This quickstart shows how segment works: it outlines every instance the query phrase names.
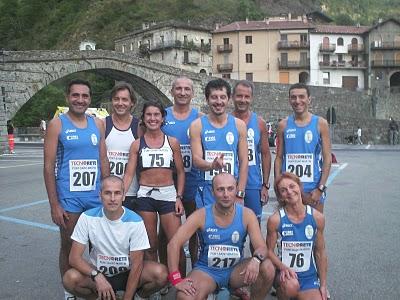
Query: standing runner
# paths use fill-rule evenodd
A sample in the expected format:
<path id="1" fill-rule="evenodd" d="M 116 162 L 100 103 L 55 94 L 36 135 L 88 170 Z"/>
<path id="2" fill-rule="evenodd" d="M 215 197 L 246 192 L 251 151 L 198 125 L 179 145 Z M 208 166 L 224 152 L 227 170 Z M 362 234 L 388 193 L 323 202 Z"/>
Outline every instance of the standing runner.
<path id="1" fill-rule="evenodd" d="M 189 130 L 190 124 L 196 119 L 203 114 L 194 108 L 191 108 L 190 103 L 194 96 L 193 89 L 193 81 L 186 77 L 179 77 L 172 83 L 171 93 L 174 99 L 174 105 L 166 109 L 167 112 L 165 125 L 161 128 L 166 135 L 175 137 L 180 143 L 181 151 L 185 173 L 185 184 L 183 196 L 183 202 L 186 218 L 190 216 L 196 208 L 195 199 L 200 174 L 198 169 L 193 166 L 192 161 L 192 155 L 190 143 Z M 197 259 L 197 236 L 193 235 L 189 242 L 189 248 L 192 265 Z"/>
<path id="2" fill-rule="evenodd" d="M 212 80 L 206 85 L 205 92 L 206 99 L 210 113 L 197 119 L 191 124 L 190 133 L 193 160 L 193 164 L 201 170 L 199 186 L 196 196 L 196 205 L 198 209 L 214 202 L 211 183 L 214 176 L 222 172 L 230 173 L 238 179 L 237 200 L 243 202 L 247 178 L 248 168 L 247 134 L 246 125 L 243 121 L 238 119 L 227 113 L 227 108 L 231 94 L 231 88 L 228 82 L 221 79 Z"/>
<path id="3" fill-rule="evenodd" d="M 67 85 L 66 98 L 70 111 L 53 119 L 48 125 L 44 145 L 44 178 L 51 210 L 51 216 L 54 223 L 60 227 L 61 244 L 59 258 L 59 265 L 61 276 L 70 268 L 68 258 L 72 243 L 70 237 L 80 214 L 87 209 L 100 206 L 99 191 L 100 176 L 109 176 L 109 163 L 107 159 L 103 131 L 102 121 L 85 114 L 91 102 L 91 87 L 87 81 L 79 80 L 73 80 Z M 66 292 L 66 298 L 71 296 Z"/>
<path id="4" fill-rule="evenodd" d="M 158 250 L 157 226 L 158 216 L 160 219 L 160 225 L 163 229 L 166 235 L 168 242 L 181 224 L 181 216 L 184 212 L 182 202 L 182 198 L 185 180 L 185 175 L 179 143 L 175 138 L 166 136 L 161 130 L 163 124 L 165 119 L 166 112 L 160 103 L 152 102 L 146 102 L 143 107 L 142 122 L 146 128 L 143 136 L 139 139 L 132 143 L 128 163 L 124 177 L 124 185 L 129 186 L 135 173 L 137 172 L 139 179 L 138 199 L 134 202 L 133 209 L 143 218 L 149 238 L 150 248 L 145 251 L 146 260 L 158 261 Z M 182 249 L 181 251 L 181 267 L 184 272 L 185 269 L 185 261 Z M 176 189 L 174 185 L 173 172 L 176 168 L 177 176 Z"/>
<path id="5" fill-rule="evenodd" d="M 294 173 L 299 177 L 303 184 L 305 193 L 303 199 L 304 203 L 311 205 L 321 212 L 323 211 L 327 187 L 326 185 L 330 170 L 331 164 L 331 148 L 328 124 L 326 120 L 309 112 L 309 107 L 311 103 L 310 91 L 307 85 L 298 83 L 291 86 L 289 90 L 289 102 L 293 110 L 293 115 L 290 115 L 279 123 L 277 136 L 278 142 L 274 168 L 276 179 L 284 172 L 289 172 Z"/>
<path id="6" fill-rule="evenodd" d="M 140 134 L 140 126 L 138 126 L 139 122 L 131 113 L 136 103 L 133 87 L 129 83 L 123 82 L 118 82 L 113 88 L 111 92 L 111 98 L 113 111 L 111 115 L 105 118 L 105 141 L 107 149 L 107 154 L 110 164 L 110 173 L 119 177 L 123 177 L 128 160 L 130 147 L 133 141 L 137 140 Z M 127 188 L 125 200 L 123 205 L 131 209 L 133 201 L 136 199 L 138 187 L 136 176 L 135 175 L 129 188 Z"/>
<path id="7" fill-rule="evenodd" d="M 262 206 L 266 204 L 268 200 L 268 190 L 270 189 L 269 178 L 271 166 L 271 158 L 268 141 L 268 134 L 265 121 L 255 113 L 250 110 L 250 106 L 253 100 L 254 84 L 246 80 L 241 80 L 234 86 L 232 99 L 234 104 L 234 112 L 232 113 L 235 117 L 244 121 L 247 126 L 248 158 L 248 174 L 246 190 L 245 189 L 244 205 L 253 210 L 261 224 Z"/>

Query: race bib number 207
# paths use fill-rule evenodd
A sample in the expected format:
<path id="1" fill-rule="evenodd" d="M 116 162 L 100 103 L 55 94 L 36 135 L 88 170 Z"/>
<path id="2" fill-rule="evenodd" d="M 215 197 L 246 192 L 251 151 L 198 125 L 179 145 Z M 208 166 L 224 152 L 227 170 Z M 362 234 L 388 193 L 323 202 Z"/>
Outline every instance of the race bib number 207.
<path id="1" fill-rule="evenodd" d="M 69 160 L 70 186 L 70 191 L 90 191 L 96 189 L 96 181 L 98 174 L 97 175 L 98 169 L 97 164 L 98 164 L 97 160 Z"/>

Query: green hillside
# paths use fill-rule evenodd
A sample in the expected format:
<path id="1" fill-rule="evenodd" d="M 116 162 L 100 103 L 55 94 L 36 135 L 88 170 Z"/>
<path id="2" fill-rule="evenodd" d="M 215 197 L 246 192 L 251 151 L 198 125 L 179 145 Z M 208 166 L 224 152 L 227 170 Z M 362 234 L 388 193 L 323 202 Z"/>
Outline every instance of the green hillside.
<path id="1" fill-rule="evenodd" d="M 379 1 L 365 0 L 267 0 L 109 0 L 105 1 L 99 0 L 0 0 L 0 48 L 12 50 L 43 49 L 76 49 L 82 39 L 90 39 L 96 41 L 98 48 L 107 49 L 113 49 L 114 39 L 139 27 L 143 21 L 159 21 L 172 19 L 207 24 L 211 26 L 216 22 L 223 23 L 239 20 L 244 20 L 247 16 L 251 19 L 261 19 L 266 16 L 289 12 L 300 14 L 323 8 L 328 15 L 337 19 L 340 23 L 349 24 L 355 23 L 370 24 L 379 18 L 400 17 L 400 7 L 397 0 L 383 0 Z"/>

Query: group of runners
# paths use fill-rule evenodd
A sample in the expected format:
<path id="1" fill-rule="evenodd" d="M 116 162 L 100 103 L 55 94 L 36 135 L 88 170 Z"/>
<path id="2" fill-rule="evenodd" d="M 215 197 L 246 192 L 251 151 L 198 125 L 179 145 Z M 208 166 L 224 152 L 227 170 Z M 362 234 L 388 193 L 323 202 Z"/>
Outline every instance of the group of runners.
<path id="1" fill-rule="evenodd" d="M 132 299 L 136 295 L 146 298 L 168 285 L 175 285 L 177 299 L 206 299 L 209 294 L 225 288 L 243 299 L 264 299 L 274 284 L 279 299 L 327 299 L 326 279 L 327 261 L 325 252 L 323 207 L 326 195 L 326 183 L 332 163 L 327 121 L 308 112 L 311 101 L 309 88 L 302 84 L 291 85 L 289 92 L 289 101 L 294 114 L 280 122 L 277 135 L 278 144 L 274 168 L 274 187 L 280 208 L 267 221 L 267 243 L 263 238 L 261 224 L 262 208 L 269 200 L 271 158 L 265 121 L 250 109 L 253 99 L 254 85 L 247 80 L 238 81 L 232 91 L 228 82 L 221 79 L 212 80 L 205 86 L 205 97 L 209 112 L 205 115 L 190 105 L 194 96 L 193 83 L 188 77 L 179 77 L 172 83 L 171 94 L 174 100 L 173 106 L 166 109 L 158 102 L 145 101 L 139 121 L 131 113 L 137 101 L 132 86 L 125 82 L 116 83 L 111 93 L 113 113 L 103 120 L 85 114 L 91 100 L 91 85 L 84 80 L 72 80 L 67 87 L 65 96 L 70 110 L 49 122 L 46 132 L 44 151 L 44 176 L 50 204 L 52 221 L 60 227 L 61 242 L 59 264 L 66 299 L 84 298 L 89 299 L 116 299 L 116 290 L 124 290 L 123 299 Z M 183 246 L 188 240 L 192 269 L 187 275 Z M 250 239 L 251 257 L 244 257 L 244 247 L 247 235 Z M 233 113 L 227 113 L 230 98 L 234 105 Z M 88 260 L 84 258 L 84 251 L 88 245 L 90 253 Z M 185 213 L 186 218 L 182 225 L 181 218 Z"/>

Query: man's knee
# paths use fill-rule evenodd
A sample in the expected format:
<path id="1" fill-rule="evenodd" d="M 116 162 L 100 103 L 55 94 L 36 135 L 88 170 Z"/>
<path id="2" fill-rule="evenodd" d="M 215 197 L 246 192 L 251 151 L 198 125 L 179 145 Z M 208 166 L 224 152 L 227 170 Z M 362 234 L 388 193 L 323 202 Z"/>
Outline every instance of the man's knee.
<path id="1" fill-rule="evenodd" d="M 264 281 L 267 281 L 268 283 L 272 283 L 274 279 L 275 275 L 275 268 L 271 261 L 269 259 L 265 259 L 260 266 L 260 271 L 262 278 L 263 276 Z"/>
<path id="2" fill-rule="evenodd" d="M 286 282 L 282 283 L 282 281 L 280 284 L 280 288 L 282 292 L 285 296 L 290 298 L 295 297 L 298 295 L 300 289 L 300 285 L 297 279 L 293 278 L 289 279 L 284 281 Z"/>
<path id="3" fill-rule="evenodd" d="M 142 284 L 149 282 L 156 284 L 158 287 L 162 287 L 166 285 L 168 280 L 167 278 L 168 276 L 168 270 L 166 266 L 162 264 L 148 261 L 149 262 L 145 262 L 144 269 L 142 273 Z"/>
<path id="4" fill-rule="evenodd" d="M 75 289 L 79 282 L 81 282 L 83 278 L 83 275 L 78 271 L 74 269 L 70 269 L 64 274 L 63 279 L 63 284 L 66 289 L 70 291 L 72 291 Z"/>

